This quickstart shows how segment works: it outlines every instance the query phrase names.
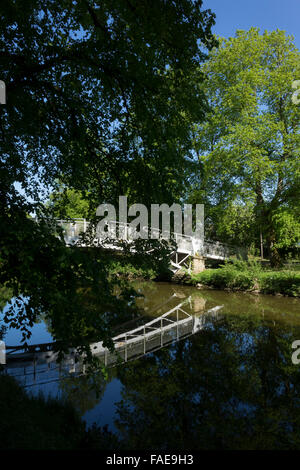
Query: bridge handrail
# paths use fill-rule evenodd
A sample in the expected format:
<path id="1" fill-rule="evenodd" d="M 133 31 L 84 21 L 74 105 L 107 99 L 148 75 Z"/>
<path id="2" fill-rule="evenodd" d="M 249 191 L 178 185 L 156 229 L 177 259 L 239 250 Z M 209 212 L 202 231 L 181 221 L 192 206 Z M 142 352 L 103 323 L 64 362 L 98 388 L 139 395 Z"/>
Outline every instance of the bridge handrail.
<path id="1" fill-rule="evenodd" d="M 217 241 L 206 239 L 204 241 L 205 244 L 209 244 L 217 246 L 223 246 L 236 249 L 247 249 L 244 247 L 242 247 L 235 245 L 223 242 Z"/>
<path id="2" fill-rule="evenodd" d="M 210 244 L 214 244 L 222 246 L 226 246 L 234 248 L 245 248 L 243 247 L 239 247 L 235 245 L 229 243 L 221 242 L 217 240 L 213 240 L 204 238 L 204 242 Z M 88 220 L 84 218 L 74 218 L 72 219 L 57 219 L 56 218 L 57 222 L 74 224 L 78 221 L 86 222 L 86 224 L 90 224 Z M 191 239 L 195 238 L 195 237 L 177 232 L 172 231 L 171 234 L 175 235 L 182 238 Z M 130 227 L 130 223 L 126 222 L 128 223 L 117 221 L 110 221 L 109 223 L 126 227 Z M 153 229 L 158 232 L 162 234 L 162 230 L 158 228 Z M 143 229 L 148 229 L 151 227 L 147 226 L 143 226 Z"/>
<path id="3" fill-rule="evenodd" d="M 237 246 L 232 244 L 208 239 L 204 239 L 203 246 L 209 247 L 213 247 L 216 249 L 220 248 L 220 249 L 232 251 L 234 253 L 240 252 L 246 254 L 248 249 L 245 247 Z M 71 218 L 69 219 L 55 219 L 58 225 L 66 224 L 70 224 L 72 226 L 76 226 L 77 223 L 81 223 L 83 224 L 81 232 L 85 233 L 91 222 L 84 218 Z M 170 234 L 174 236 L 176 242 L 179 239 L 183 241 L 193 242 L 197 238 L 190 235 L 183 234 L 176 232 L 170 232 Z M 128 223 L 117 221 L 110 221 L 109 223 L 120 227 L 124 227 L 130 229 L 130 223 L 126 222 Z M 161 229 L 158 228 L 153 230 L 157 231 L 161 236 L 163 239 L 163 233 Z M 143 226 L 143 230 L 150 230 L 150 226 Z"/>
<path id="4" fill-rule="evenodd" d="M 171 231 L 170 233 L 172 234 L 183 238 L 192 239 L 193 237 L 189 235 L 183 234 L 177 232 Z M 110 221 L 110 223 L 122 226 L 129 227 L 130 227 L 130 223 L 121 222 L 117 221 Z M 163 233 L 162 229 L 158 228 L 151 229 L 151 227 L 147 225 L 146 226 L 142 226 L 143 230 L 148 229 L 148 232 L 150 228 L 152 231 L 156 231 L 160 233 L 160 234 L 164 234 Z"/>
<path id="5" fill-rule="evenodd" d="M 78 222 L 81 222 L 86 223 L 86 227 L 91 222 L 86 219 L 82 218 L 75 218 L 73 219 L 56 219 L 56 222 L 61 223 L 69 223 L 73 225 L 74 225 Z M 114 224 L 123 227 L 131 228 L 129 222 L 125 223 L 126 222 L 114 221 L 109 221 L 108 224 Z M 190 240 L 194 238 L 190 235 L 183 234 L 178 232 L 171 231 L 170 233 L 173 235 Z M 156 229 L 150 229 L 153 231 L 157 231 L 161 234 L 164 232 L 159 228 L 154 228 Z M 143 230 L 149 229 L 152 227 L 148 226 L 142 226 Z"/>

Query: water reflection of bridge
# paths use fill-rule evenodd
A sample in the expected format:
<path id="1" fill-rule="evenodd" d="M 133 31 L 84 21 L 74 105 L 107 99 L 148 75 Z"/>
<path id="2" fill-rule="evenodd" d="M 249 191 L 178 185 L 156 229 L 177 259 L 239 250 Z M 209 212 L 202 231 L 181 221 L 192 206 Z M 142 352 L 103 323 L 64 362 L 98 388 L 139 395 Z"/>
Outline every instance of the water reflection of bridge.
<path id="1" fill-rule="evenodd" d="M 175 342 L 195 334 L 212 322 L 218 315 L 221 306 L 217 306 L 206 311 L 200 309 L 197 313 L 191 313 L 191 296 L 158 317 L 138 326 L 114 336 L 113 341 L 115 350 L 111 351 L 100 342 L 91 344 L 92 355 L 98 359 L 101 365 L 109 367 L 136 359 L 165 347 Z M 25 386 L 40 385 L 57 380 L 70 374 L 78 376 L 86 373 L 86 367 L 83 356 L 74 349 L 64 356 L 63 361 L 58 361 L 58 352 L 55 347 L 55 343 L 48 343 L 25 346 L 6 346 L 6 362 L 5 371 L 16 378 Z"/>

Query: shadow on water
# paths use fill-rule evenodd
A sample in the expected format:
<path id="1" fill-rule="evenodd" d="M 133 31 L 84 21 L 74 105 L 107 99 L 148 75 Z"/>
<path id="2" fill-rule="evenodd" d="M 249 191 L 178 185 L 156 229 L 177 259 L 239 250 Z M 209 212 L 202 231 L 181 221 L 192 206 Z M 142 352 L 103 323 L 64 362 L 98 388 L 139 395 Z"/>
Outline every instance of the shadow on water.
<path id="1" fill-rule="evenodd" d="M 293 365 L 291 358 L 293 341 L 300 338 L 300 301 L 296 299 L 216 291 L 199 291 L 194 288 L 169 284 L 147 282 L 134 285 L 144 296 L 138 302 L 148 319 L 160 315 L 191 295 L 191 301 L 185 308 L 196 316 L 219 304 L 224 306 L 216 321 L 208 322 L 205 328 L 197 333 L 134 361 L 109 369 L 109 376 L 107 381 L 101 376 L 94 378 L 96 384 L 92 387 L 88 377 L 64 377 L 54 388 L 59 395 L 72 401 L 88 424 L 108 425 L 127 449 L 175 449 L 180 450 L 213 449 L 300 449 L 300 366 Z"/>

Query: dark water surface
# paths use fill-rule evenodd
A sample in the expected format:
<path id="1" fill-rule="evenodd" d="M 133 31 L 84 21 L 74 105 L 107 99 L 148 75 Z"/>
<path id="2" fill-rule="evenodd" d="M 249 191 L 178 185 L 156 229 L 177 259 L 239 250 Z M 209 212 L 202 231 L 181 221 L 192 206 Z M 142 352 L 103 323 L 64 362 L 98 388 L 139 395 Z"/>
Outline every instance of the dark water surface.
<path id="1" fill-rule="evenodd" d="M 127 443 L 128 448 L 145 449 L 266 449 L 289 448 L 300 449 L 300 365 L 294 365 L 291 360 L 293 341 L 300 339 L 300 300 L 284 297 L 265 296 L 210 290 L 203 290 L 174 284 L 145 282 L 133 284 L 144 296 L 138 302 L 148 319 L 157 317 L 189 298 L 183 310 L 199 319 L 206 311 L 217 306 L 223 306 L 216 317 L 208 319 L 201 330 L 139 359 L 109 369 L 108 381 L 101 376 L 96 379 L 96 387 L 92 387 L 86 376 L 65 378 L 27 387 L 33 394 L 42 391 L 47 395 L 58 396 L 72 401 L 88 425 L 95 423 L 101 426 L 108 425 L 108 429 L 117 434 Z M 35 326 L 35 335 L 31 342 L 48 342 L 51 338 L 44 323 Z M 5 340 L 7 344 L 15 344 L 18 340 L 16 331 L 8 331 Z"/>

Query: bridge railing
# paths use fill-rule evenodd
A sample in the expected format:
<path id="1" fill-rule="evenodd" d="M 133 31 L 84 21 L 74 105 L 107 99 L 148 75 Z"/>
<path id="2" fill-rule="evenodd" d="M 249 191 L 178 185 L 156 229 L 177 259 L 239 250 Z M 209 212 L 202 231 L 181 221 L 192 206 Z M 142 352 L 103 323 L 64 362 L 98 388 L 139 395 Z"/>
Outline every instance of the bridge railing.
<path id="1" fill-rule="evenodd" d="M 179 251 L 192 253 L 193 249 L 193 242 L 192 244 L 193 237 L 187 235 L 174 232 L 168 233 L 164 233 L 159 229 L 151 229 L 151 234 L 149 226 L 145 226 L 140 229 L 150 237 L 160 239 L 168 239 L 172 237 L 176 243 Z M 74 219 L 74 221 L 61 220 L 57 220 L 57 224 L 62 227 L 64 233 L 64 237 L 67 244 L 72 244 L 78 242 L 81 233 L 85 233 L 89 227 L 90 223 L 84 219 Z M 116 221 L 112 221 L 108 223 L 106 235 L 101 234 L 102 240 L 114 238 L 119 238 L 120 240 L 131 241 L 135 240 L 135 229 L 128 223 L 123 223 Z M 100 238 L 95 230 L 95 240 Z"/>
<path id="2" fill-rule="evenodd" d="M 243 247 L 234 246 L 220 242 L 206 239 L 199 246 L 198 240 L 191 236 L 175 232 L 165 234 L 159 229 L 152 229 L 150 234 L 150 228 L 147 226 L 143 226 L 142 231 L 152 237 L 155 235 L 159 239 L 169 239 L 171 235 L 177 244 L 177 252 L 193 254 L 197 253 L 202 256 L 214 259 L 227 259 L 233 256 L 243 259 L 247 259 L 247 249 Z M 62 227 L 66 244 L 70 245 L 78 243 L 80 239 L 80 234 L 86 233 L 90 226 L 90 222 L 83 218 L 76 218 L 71 221 L 60 219 L 56 221 L 57 225 Z M 93 227 L 92 233 L 95 237 L 94 242 L 105 241 L 106 237 L 108 239 L 118 238 L 127 241 L 133 241 L 136 237 L 134 228 L 128 223 L 124 223 L 116 221 L 109 221 L 106 234 L 103 238 L 103 232 L 100 239 L 97 233 L 97 228 Z"/>
<path id="3" fill-rule="evenodd" d="M 217 241 L 205 240 L 204 243 L 204 256 L 210 257 L 212 259 L 228 259 L 235 256 L 241 259 L 247 259 L 247 249 L 245 248 L 222 243 Z"/>
<path id="4" fill-rule="evenodd" d="M 61 227 L 63 230 L 64 237 L 67 244 L 72 244 L 76 243 L 79 239 L 81 233 L 86 233 L 87 230 L 90 224 L 86 219 L 73 219 L 73 221 L 60 219 L 56 221 L 57 225 Z"/>

